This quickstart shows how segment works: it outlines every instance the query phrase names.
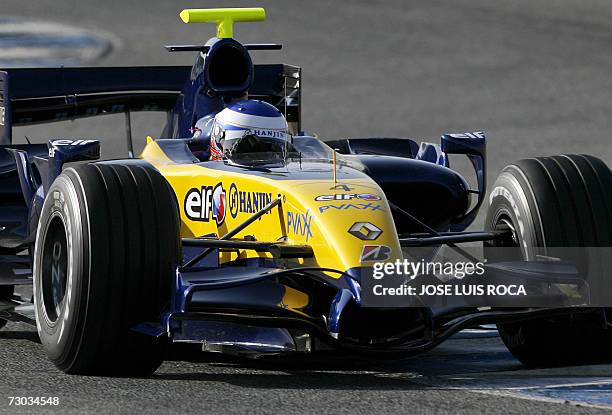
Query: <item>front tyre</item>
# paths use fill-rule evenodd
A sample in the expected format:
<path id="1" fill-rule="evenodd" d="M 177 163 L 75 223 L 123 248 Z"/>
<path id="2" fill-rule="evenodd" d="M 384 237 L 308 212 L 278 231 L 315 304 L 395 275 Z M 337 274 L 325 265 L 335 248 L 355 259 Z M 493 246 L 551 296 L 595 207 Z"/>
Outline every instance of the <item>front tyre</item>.
<path id="1" fill-rule="evenodd" d="M 172 277 L 179 258 L 179 221 L 176 201 L 170 186 L 158 172 L 138 165 L 84 164 L 66 170 L 54 181 L 44 202 L 38 227 L 34 256 L 34 296 L 38 334 L 49 358 L 57 367 L 66 373 L 104 375 L 150 375 L 161 364 L 164 342 L 135 332 L 131 329 L 139 323 L 159 321 L 160 315 L 169 302 Z"/>
<path id="2" fill-rule="evenodd" d="M 521 160 L 506 167 L 500 174 L 492 188 L 485 224 L 487 230 L 510 230 L 512 237 L 485 245 L 485 255 L 489 261 L 510 260 L 535 260 L 536 255 L 551 255 L 549 249 L 556 247 L 612 247 L 612 174 L 607 166 L 599 159 L 585 155 L 565 155 Z M 607 361 L 612 361 L 612 331 L 606 322 L 610 320 L 610 309 L 601 309 L 592 314 L 579 314 L 498 325 L 500 336 L 512 354 L 527 366 L 556 366 Z M 612 270 L 612 258 L 600 257 L 588 258 L 577 249 L 576 264 L 583 269 L 592 266 L 596 270 Z M 515 248 L 503 250 L 505 258 L 500 258 L 495 247 Z M 508 250 L 515 253 L 508 256 Z"/>

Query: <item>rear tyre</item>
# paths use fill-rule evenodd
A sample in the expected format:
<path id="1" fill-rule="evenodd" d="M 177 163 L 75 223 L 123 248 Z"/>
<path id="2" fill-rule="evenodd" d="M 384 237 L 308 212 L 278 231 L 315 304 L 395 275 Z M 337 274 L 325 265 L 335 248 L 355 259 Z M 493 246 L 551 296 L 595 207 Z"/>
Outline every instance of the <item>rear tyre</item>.
<path id="1" fill-rule="evenodd" d="M 485 254 L 489 260 L 535 259 L 536 254 L 551 255 L 551 247 L 612 247 L 612 175 L 609 168 L 599 159 L 585 155 L 562 155 L 521 160 L 506 167 L 500 174 L 492 188 L 485 226 L 487 230 L 512 229 L 512 237 L 504 241 L 497 241 L 489 246 L 515 247 L 514 254 L 504 258 L 497 257 L 494 250 L 485 248 Z M 612 361 L 612 334 L 604 317 L 608 310 L 602 309 L 592 314 L 533 320 L 518 323 L 498 325 L 500 336 L 512 354 L 525 365 L 542 367 Z M 601 270 L 612 269 L 612 257 L 586 258 L 579 254 L 575 259 L 579 268 L 590 267 Z"/>
<path id="2" fill-rule="evenodd" d="M 150 375 L 162 363 L 164 341 L 140 334 L 131 329 L 139 323 L 159 321 L 161 312 L 169 303 L 172 277 L 179 257 L 179 221 L 176 201 L 170 186 L 158 172 L 138 165 L 85 164 L 65 170 L 54 182 L 44 202 L 38 228 L 34 256 L 34 292 L 37 327 L 41 341 L 51 361 L 64 372 L 74 374 L 115 375 Z"/>

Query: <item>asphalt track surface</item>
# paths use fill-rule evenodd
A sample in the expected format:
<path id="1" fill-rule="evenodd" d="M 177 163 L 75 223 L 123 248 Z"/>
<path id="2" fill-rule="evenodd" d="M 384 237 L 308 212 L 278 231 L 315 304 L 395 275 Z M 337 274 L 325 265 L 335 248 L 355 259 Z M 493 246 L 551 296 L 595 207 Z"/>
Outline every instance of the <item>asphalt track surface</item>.
<path id="1" fill-rule="evenodd" d="M 284 51 L 256 53 L 256 62 L 286 62 L 304 67 L 304 126 L 321 137 L 380 136 L 416 137 L 437 143 L 440 133 L 481 130 L 488 134 L 489 180 L 506 164 L 522 157 L 563 153 L 591 153 L 612 164 L 611 128 L 612 118 L 612 4 L 607 0 L 563 0 L 495 2 L 485 0 L 423 1 L 257 2 L 268 9 L 268 22 L 238 25 L 236 32 L 240 40 L 284 43 Z M 63 376 L 47 361 L 33 331 L 22 324 L 11 324 L 0 332 L 0 411 L 9 413 L 22 408 L 8 407 L 8 396 L 59 396 L 59 408 L 25 408 L 32 413 L 47 411 L 105 413 L 233 412 L 410 413 L 596 413 L 612 407 L 612 366 L 595 366 L 532 371 L 522 369 L 494 335 L 477 333 L 454 339 L 428 354 L 399 362 L 370 362 L 342 356 L 254 363 L 208 357 L 202 362 L 167 361 L 151 380 Z M 51 3 L 2 0 L 2 14 L 63 23 L 108 34 L 114 49 L 95 65 L 191 64 L 192 54 L 168 54 L 160 44 L 204 42 L 213 31 L 204 25 L 185 26 L 177 19 L 177 11 L 186 7 L 213 7 L 221 3 L 186 1 L 55 0 Z M 123 120 L 114 116 L 83 123 L 69 123 L 18 130 L 15 142 L 23 142 L 20 131 L 34 141 L 44 141 L 46 137 L 103 137 L 104 157 L 124 156 Z M 158 134 L 161 116 L 135 116 L 134 136 L 142 143 L 146 134 Z M 225 2 L 221 5 L 253 6 L 250 2 Z"/>

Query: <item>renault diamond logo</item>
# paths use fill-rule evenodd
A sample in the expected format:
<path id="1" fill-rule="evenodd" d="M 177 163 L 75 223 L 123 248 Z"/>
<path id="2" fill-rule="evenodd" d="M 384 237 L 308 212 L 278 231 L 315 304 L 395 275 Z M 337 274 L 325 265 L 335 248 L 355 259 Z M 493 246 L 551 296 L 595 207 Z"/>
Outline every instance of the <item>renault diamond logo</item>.
<path id="1" fill-rule="evenodd" d="M 375 240 L 382 234 L 382 230 L 372 224 L 368 222 L 355 222 L 348 231 L 348 232 L 354 236 L 362 240 Z"/>

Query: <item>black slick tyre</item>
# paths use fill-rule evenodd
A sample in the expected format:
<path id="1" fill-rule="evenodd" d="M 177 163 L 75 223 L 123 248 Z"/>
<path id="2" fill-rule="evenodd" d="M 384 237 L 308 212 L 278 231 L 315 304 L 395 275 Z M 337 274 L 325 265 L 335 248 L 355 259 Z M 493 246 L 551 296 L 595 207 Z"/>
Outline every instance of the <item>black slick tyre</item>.
<path id="1" fill-rule="evenodd" d="M 172 279 L 179 259 L 179 217 L 174 193 L 164 178 L 155 170 L 136 164 L 125 165 L 100 163 L 79 165 L 65 170 L 52 184 L 44 203 L 38 228 L 34 256 L 34 294 L 38 334 L 49 358 L 62 371 L 73 374 L 146 376 L 154 372 L 162 362 L 164 341 L 138 333 L 132 329 L 141 322 L 158 322 L 162 311 L 169 304 Z"/>
<path id="2" fill-rule="evenodd" d="M 501 172 L 492 188 L 485 224 L 486 230 L 511 229 L 513 238 L 488 244 L 485 248 L 485 254 L 489 260 L 510 260 L 521 259 L 534 260 L 536 255 L 554 256 L 555 247 L 612 247 L 612 172 L 600 159 L 586 155 L 561 155 L 520 160 L 508 166 Z M 612 361 L 612 331 L 606 321 L 605 315 L 611 316 L 608 309 L 594 309 L 592 314 L 573 314 L 568 316 L 498 325 L 500 336 L 512 354 L 525 365 L 541 367 Z M 604 255 L 582 254 L 576 249 L 576 262 L 579 268 L 600 272 L 612 269 L 612 258 Z M 515 247 L 513 258 L 497 258 L 494 247 Z"/>

